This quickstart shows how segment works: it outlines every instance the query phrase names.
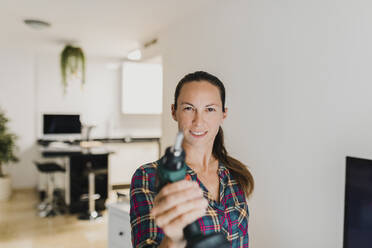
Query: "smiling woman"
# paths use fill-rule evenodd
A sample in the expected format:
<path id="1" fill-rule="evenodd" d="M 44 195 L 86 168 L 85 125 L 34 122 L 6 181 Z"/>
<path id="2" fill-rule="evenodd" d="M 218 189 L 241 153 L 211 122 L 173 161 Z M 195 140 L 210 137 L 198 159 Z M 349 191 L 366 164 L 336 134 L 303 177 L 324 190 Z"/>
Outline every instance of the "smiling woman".
<path id="1" fill-rule="evenodd" d="M 189 180 L 184 180 L 169 184 L 156 193 L 155 186 L 155 175 L 159 161 L 141 166 L 134 174 L 131 185 L 131 208 L 130 213 L 132 229 L 132 239 L 133 247 L 185 247 L 183 232 L 183 227 L 197 220 L 204 235 L 219 232 L 223 233 L 230 242 L 232 247 L 248 247 L 248 219 L 249 213 L 246 198 L 252 193 L 254 186 L 253 178 L 246 166 L 239 161 L 229 156 L 224 146 L 223 132 L 221 126 L 223 122 L 227 117 L 227 108 L 225 108 L 225 89 L 222 82 L 216 77 L 206 72 L 199 71 L 187 75 L 178 83 L 175 93 L 175 103 L 171 106 L 173 119 L 178 122 L 178 128 L 184 135 L 182 146 L 186 153 L 185 161 Z"/>

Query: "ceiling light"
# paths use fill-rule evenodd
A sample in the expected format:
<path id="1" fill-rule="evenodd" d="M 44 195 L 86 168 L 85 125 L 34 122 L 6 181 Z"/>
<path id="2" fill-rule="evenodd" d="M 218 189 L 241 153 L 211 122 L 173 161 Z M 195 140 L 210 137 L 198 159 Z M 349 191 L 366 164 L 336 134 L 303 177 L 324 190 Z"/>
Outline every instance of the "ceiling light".
<path id="1" fill-rule="evenodd" d="M 31 19 L 25 19 L 24 22 L 25 24 L 34 29 L 39 30 L 52 26 L 51 25 L 50 23 L 39 20 Z"/>
<path id="2" fill-rule="evenodd" d="M 137 50 L 134 50 L 128 53 L 127 58 L 131 60 L 140 60 L 142 58 L 142 54 L 140 49 L 135 49 Z"/>

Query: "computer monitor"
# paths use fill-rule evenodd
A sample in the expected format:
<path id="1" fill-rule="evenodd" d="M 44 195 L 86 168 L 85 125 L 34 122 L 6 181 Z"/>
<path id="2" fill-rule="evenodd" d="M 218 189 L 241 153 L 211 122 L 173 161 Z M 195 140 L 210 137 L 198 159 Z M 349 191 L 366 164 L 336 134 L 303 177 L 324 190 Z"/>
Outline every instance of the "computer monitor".
<path id="1" fill-rule="evenodd" d="M 43 114 L 43 139 L 67 140 L 76 139 L 81 139 L 81 129 L 80 114 Z"/>
<path id="2" fill-rule="evenodd" d="M 352 157 L 346 157 L 346 175 L 345 198 L 345 207 L 344 230 L 344 248 L 370 248 L 372 244 L 372 160 Z"/>

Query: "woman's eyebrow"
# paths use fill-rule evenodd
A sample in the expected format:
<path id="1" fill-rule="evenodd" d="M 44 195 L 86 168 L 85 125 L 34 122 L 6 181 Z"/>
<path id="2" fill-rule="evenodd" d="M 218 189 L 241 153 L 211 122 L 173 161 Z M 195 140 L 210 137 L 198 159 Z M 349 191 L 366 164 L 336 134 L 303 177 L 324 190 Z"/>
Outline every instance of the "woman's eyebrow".
<path id="1" fill-rule="evenodd" d="M 209 104 L 204 107 L 216 106 L 220 106 L 217 104 L 211 103 L 213 104 Z"/>
<path id="2" fill-rule="evenodd" d="M 218 104 L 213 103 L 205 105 L 205 107 L 216 106 L 220 106 Z M 189 105 L 194 107 L 194 105 L 190 103 L 186 102 L 181 102 L 181 105 Z"/>
<path id="3" fill-rule="evenodd" d="M 194 107 L 194 105 L 190 103 L 186 102 L 181 102 L 181 105 L 190 105 Z"/>

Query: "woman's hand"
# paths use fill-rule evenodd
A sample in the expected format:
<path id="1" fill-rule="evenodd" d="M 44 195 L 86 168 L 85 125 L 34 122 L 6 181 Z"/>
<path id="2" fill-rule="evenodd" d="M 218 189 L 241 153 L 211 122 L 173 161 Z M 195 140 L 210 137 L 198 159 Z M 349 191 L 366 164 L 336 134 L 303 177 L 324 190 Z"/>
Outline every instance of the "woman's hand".
<path id="1" fill-rule="evenodd" d="M 154 199 L 154 206 L 150 213 L 155 219 L 156 224 L 162 229 L 166 237 L 165 240 L 175 246 L 180 246 L 184 245 L 183 234 L 183 228 L 194 221 L 203 216 L 208 205 L 208 201 L 203 197 L 203 193 L 197 182 L 184 180 L 165 185 Z"/>

